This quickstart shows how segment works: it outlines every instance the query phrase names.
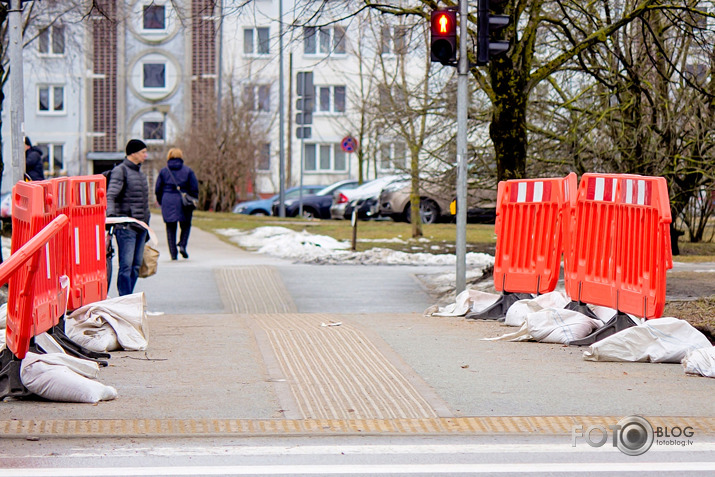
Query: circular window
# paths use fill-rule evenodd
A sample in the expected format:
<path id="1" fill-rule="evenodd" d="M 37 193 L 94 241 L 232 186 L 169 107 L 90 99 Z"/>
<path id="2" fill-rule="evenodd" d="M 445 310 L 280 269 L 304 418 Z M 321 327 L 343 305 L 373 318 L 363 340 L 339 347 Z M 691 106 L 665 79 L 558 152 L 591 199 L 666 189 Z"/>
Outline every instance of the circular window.
<path id="1" fill-rule="evenodd" d="M 133 5 L 131 10 L 130 19 L 127 23 L 130 30 L 137 38 L 146 43 L 161 43 L 170 39 L 178 32 L 180 23 L 170 0 L 137 0 Z"/>
<path id="2" fill-rule="evenodd" d="M 132 63 L 129 69 L 129 85 L 135 94 L 143 99 L 151 101 L 157 101 L 166 98 L 175 92 L 179 83 L 179 75 L 180 69 L 176 60 L 163 52 L 150 51 L 145 53 Z"/>

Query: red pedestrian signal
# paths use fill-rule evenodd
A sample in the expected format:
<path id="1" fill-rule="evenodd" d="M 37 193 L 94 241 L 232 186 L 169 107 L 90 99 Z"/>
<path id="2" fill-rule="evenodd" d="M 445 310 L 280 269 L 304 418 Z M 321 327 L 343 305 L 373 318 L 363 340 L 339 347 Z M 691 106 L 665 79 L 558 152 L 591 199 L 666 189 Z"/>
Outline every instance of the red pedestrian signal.
<path id="1" fill-rule="evenodd" d="M 431 47 L 430 51 L 431 61 L 440 63 L 444 65 L 452 65 L 456 64 L 457 48 L 457 14 L 455 10 L 436 10 L 431 13 Z"/>

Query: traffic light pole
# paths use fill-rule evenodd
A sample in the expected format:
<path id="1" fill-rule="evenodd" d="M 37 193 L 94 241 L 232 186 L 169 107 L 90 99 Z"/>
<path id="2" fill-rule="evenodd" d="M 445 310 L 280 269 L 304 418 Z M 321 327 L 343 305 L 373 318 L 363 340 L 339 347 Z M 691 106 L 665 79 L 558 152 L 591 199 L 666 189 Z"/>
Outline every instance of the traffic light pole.
<path id="1" fill-rule="evenodd" d="M 457 195 L 456 240 L 456 294 L 460 293 L 466 289 L 466 245 L 467 201 L 467 138 L 468 86 L 468 76 L 469 68 L 467 52 L 467 21 L 468 17 L 467 6 L 467 0 L 459 0 L 460 21 L 459 26 L 459 49 L 457 95 Z"/>

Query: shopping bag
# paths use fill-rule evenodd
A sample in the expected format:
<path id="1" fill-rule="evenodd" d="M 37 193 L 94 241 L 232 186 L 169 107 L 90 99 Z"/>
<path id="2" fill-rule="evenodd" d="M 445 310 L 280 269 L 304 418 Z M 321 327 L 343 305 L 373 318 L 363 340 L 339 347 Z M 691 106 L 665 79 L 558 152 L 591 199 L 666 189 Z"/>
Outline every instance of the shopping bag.
<path id="1" fill-rule="evenodd" d="M 144 248 L 143 259 L 141 266 L 139 270 L 139 278 L 146 278 L 156 274 L 158 265 L 159 251 L 151 246 L 147 243 Z"/>

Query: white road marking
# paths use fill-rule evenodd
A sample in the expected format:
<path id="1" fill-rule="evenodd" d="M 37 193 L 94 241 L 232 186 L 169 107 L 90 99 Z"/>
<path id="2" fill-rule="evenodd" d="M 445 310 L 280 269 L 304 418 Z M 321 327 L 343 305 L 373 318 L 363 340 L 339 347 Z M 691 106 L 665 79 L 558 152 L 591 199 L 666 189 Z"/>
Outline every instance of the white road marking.
<path id="1" fill-rule="evenodd" d="M 221 466 L 131 467 L 65 468 L 23 468 L 3 470 L 3 477 L 42 477 L 46 476 L 65 477 L 82 477 L 86 476 L 105 477 L 109 476 L 206 475 L 293 475 L 320 474 L 324 475 L 381 473 L 386 474 L 424 474 L 457 473 L 484 474 L 509 473 L 533 473 L 632 472 L 658 472 L 715 471 L 715 462 L 638 462 L 616 463 L 585 463 L 529 463 L 507 464 L 490 463 L 482 464 L 432 464 L 330 465 L 294 465 Z"/>

